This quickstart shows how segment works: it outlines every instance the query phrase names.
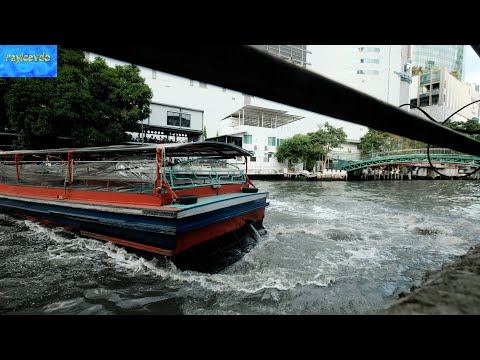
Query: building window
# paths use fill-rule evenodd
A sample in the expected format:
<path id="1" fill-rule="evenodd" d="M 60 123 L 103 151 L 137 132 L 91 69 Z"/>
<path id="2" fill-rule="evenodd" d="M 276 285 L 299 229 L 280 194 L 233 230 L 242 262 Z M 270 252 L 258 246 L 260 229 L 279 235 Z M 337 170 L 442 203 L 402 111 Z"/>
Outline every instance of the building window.
<path id="1" fill-rule="evenodd" d="M 191 125 L 191 115 L 189 114 L 174 112 L 167 111 L 167 125 L 173 126 L 184 127 L 190 127 Z"/>
<path id="2" fill-rule="evenodd" d="M 410 100 L 410 104 L 413 105 L 417 106 L 417 99 L 415 98 Z"/>
<path id="3" fill-rule="evenodd" d="M 256 162 L 256 157 L 250 157 L 250 161 L 252 162 Z"/>
<path id="4" fill-rule="evenodd" d="M 420 77 L 420 83 L 430 82 L 430 74 L 422 74 Z"/>
<path id="5" fill-rule="evenodd" d="M 266 156 L 265 155 L 263 163 L 264 162 L 269 162 L 270 157 Z"/>
<path id="6" fill-rule="evenodd" d="M 375 70 L 358 70 L 357 69 L 356 74 L 373 75 L 379 75 L 379 71 Z"/>
<path id="7" fill-rule="evenodd" d="M 199 82 L 199 87 L 203 88 L 207 88 L 207 84 L 203 82 Z"/>
<path id="8" fill-rule="evenodd" d="M 284 140 L 282 139 L 277 139 L 277 146 L 280 146 Z"/>
<path id="9" fill-rule="evenodd" d="M 244 134 L 243 139 L 244 144 L 252 144 L 252 135 L 245 135 Z"/>
<path id="10" fill-rule="evenodd" d="M 362 59 L 354 59 L 353 62 L 358 63 L 370 63 L 379 64 L 380 60 L 378 59 L 364 58 L 360 58 Z"/>
<path id="11" fill-rule="evenodd" d="M 439 95 L 432 95 L 432 105 L 437 105 L 439 100 Z"/>
<path id="12" fill-rule="evenodd" d="M 420 103 L 419 105 L 420 107 L 429 106 L 429 98 L 430 97 L 426 96 L 422 98 L 420 98 Z"/>
<path id="13" fill-rule="evenodd" d="M 167 111 L 167 125 L 174 126 L 180 126 L 180 113 Z"/>
<path id="14" fill-rule="evenodd" d="M 372 47 L 360 47 L 356 48 L 353 48 L 354 52 L 373 52 L 378 53 L 380 52 L 380 48 Z"/>
<path id="15" fill-rule="evenodd" d="M 274 137 L 268 137 L 268 145 L 271 146 L 276 146 L 276 138 Z"/>
<path id="16" fill-rule="evenodd" d="M 186 114 L 182 113 L 181 116 L 181 121 L 180 126 L 183 127 L 190 127 L 191 114 Z"/>

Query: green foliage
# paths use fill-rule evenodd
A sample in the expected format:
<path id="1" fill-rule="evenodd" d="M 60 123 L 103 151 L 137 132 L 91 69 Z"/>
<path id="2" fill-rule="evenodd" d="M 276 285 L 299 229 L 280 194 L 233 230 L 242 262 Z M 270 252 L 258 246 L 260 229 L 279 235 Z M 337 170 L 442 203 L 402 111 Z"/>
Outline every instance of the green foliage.
<path id="1" fill-rule="evenodd" d="M 315 132 L 306 135 L 300 134 L 295 135 L 291 138 L 284 140 L 278 148 L 275 155 L 280 162 L 287 160 L 292 164 L 300 163 L 301 162 L 305 163 L 307 169 L 311 170 L 317 160 L 321 157 L 325 157 L 329 151 L 345 142 L 346 138 L 346 134 L 342 128 L 336 128 L 326 123 Z"/>
<path id="2" fill-rule="evenodd" d="M 372 129 L 369 129 L 367 133 L 361 138 L 358 147 L 360 149 L 363 156 L 371 156 L 376 153 L 386 151 L 421 148 L 425 148 L 427 146 L 425 143 L 385 132 Z"/>
<path id="3" fill-rule="evenodd" d="M 390 142 L 390 134 L 388 133 L 372 129 L 369 129 L 367 133 L 361 138 L 358 147 L 361 151 L 361 154 L 365 156 L 378 152 L 385 151 L 388 149 Z"/>
<path id="4" fill-rule="evenodd" d="M 5 78 L 0 78 L 0 131 L 4 131 L 5 128 L 8 127 L 8 119 L 7 119 L 5 103 L 4 96 L 8 90 L 10 84 L 9 79 Z"/>
<path id="5" fill-rule="evenodd" d="M 480 124 L 477 118 L 473 118 L 466 121 L 467 122 L 453 121 L 449 121 L 444 125 L 454 130 L 460 130 L 473 131 L 480 132 Z M 471 137 L 479 141 L 480 141 L 480 135 L 478 134 L 474 134 L 470 135 L 466 134 L 466 135 Z"/>
<path id="6" fill-rule="evenodd" d="M 317 158 L 320 156 L 326 156 L 328 152 L 335 148 L 339 147 L 341 144 L 345 143 L 347 135 L 342 128 L 335 128 L 327 122 L 322 126 L 315 132 L 306 134 L 310 140 L 312 147 L 312 156 Z"/>
<path id="7" fill-rule="evenodd" d="M 145 83 L 138 68 L 133 65 L 117 66 L 111 69 L 102 58 L 96 58 L 92 63 L 86 60 L 83 51 L 58 47 L 58 67 L 57 78 L 14 78 L 4 96 L 6 111 L 10 126 L 19 135 L 14 145 L 16 149 L 28 149 L 53 148 L 61 146 L 77 147 L 90 146 L 102 146 L 122 143 L 128 140 L 127 131 L 139 131 L 139 121 L 148 118 L 150 111 L 149 107 L 152 91 Z M 66 144 L 59 137 L 70 139 Z"/>
<path id="8" fill-rule="evenodd" d="M 292 164 L 296 164 L 302 162 L 306 162 L 311 155 L 311 143 L 308 135 L 298 134 L 288 139 L 285 139 L 277 149 L 275 156 L 280 162 L 287 160 Z"/>

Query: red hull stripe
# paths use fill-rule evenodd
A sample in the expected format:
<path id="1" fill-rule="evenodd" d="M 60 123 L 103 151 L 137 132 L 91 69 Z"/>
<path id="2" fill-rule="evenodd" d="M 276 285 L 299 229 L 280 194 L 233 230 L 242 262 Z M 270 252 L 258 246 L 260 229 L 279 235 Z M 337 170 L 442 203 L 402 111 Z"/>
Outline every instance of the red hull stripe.
<path id="1" fill-rule="evenodd" d="M 115 192 L 77 190 L 66 190 L 59 188 L 47 188 L 28 186 L 18 186 L 14 185 L 0 184 L 0 194 L 19 196 L 30 198 L 48 200 L 53 200 L 61 202 L 71 202 L 114 206 L 136 208 L 150 208 L 158 210 L 162 204 L 170 204 L 173 198 L 168 194 L 155 195 L 149 194 L 123 193 Z M 186 190 L 176 191 L 176 195 L 194 195 L 198 197 L 203 197 L 221 194 L 241 192 L 241 184 L 228 184 L 221 186 L 218 190 L 208 186 L 199 187 Z M 63 201 L 58 199 L 63 197 Z"/>
<path id="2" fill-rule="evenodd" d="M 102 240 L 120 244 L 122 245 L 139 249 L 154 253 L 159 253 L 168 256 L 172 255 L 173 251 L 159 248 L 151 246 L 140 244 L 134 242 L 103 235 L 94 233 L 86 231 L 80 230 L 80 234 L 89 237 Z"/>

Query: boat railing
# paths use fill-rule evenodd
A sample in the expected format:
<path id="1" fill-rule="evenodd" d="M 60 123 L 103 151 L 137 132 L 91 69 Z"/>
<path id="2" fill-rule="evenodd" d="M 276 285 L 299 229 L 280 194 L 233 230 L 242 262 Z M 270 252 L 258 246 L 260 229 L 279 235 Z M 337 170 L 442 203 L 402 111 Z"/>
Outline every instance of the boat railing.
<path id="1" fill-rule="evenodd" d="M 75 161 L 73 164 L 73 178 L 77 180 L 107 180 L 128 181 L 134 183 L 153 183 L 155 180 L 155 172 L 156 164 L 155 160 L 103 160 L 101 161 Z"/>
<path id="2" fill-rule="evenodd" d="M 71 175 L 71 182 L 68 181 L 69 170 L 67 161 L 27 160 L 16 161 L 12 160 L 0 160 L 0 182 L 4 183 L 31 186 L 40 186 L 50 188 L 67 188 L 101 191 L 151 192 L 154 185 L 156 164 L 155 160 L 122 160 L 80 161 L 73 161 L 70 169 Z"/>
<path id="3" fill-rule="evenodd" d="M 164 170 L 164 179 L 172 189 L 181 189 L 202 186 L 243 183 L 246 181 L 245 173 L 237 166 L 222 161 L 207 159 L 197 159 L 177 164 Z"/>
<path id="4" fill-rule="evenodd" d="M 239 167 L 218 159 L 208 158 L 196 158 L 188 160 L 177 158 L 178 163 L 166 160 L 159 169 L 157 161 L 151 158 L 133 159 L 129 157 L 96 160 L 84 159 L 60 160 L 46 159 L 32 160 L 28 159 L 0 160 L 0 182 L 29 186 L 38 186 L 50 188 L 67 188 L 81 190 L 149 193 L 156 186 L 157 170 L 165 182 L 174 190 L 205 186 L 220 186 L 224 184 L 241 184 L 246 182 L 245 172 Z"/>

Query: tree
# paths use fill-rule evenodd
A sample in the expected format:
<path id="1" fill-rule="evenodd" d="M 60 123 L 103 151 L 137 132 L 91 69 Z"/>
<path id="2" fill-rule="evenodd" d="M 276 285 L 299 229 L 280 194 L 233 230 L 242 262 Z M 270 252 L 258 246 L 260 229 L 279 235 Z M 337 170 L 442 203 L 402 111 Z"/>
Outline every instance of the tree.
<path id="1" fill-rule="evenodd" d="M 5 107 L 5 103 L 4 96 L 8 90 L 10 84 L 9 80 L 11 79 L 6 79 L 0 78 L 0 131 L 3 131 L 9 126 Z"/>
<path id="2" fill-rule="evenodd" d="M 341 144 L 345 143 L 347 135 L 342 128 L 335 128 L 327 122 L 315 132 L 306 134 L 310 140 L 312 148 L 311 152 L 313 157 L 318 160 L 322 162 L 322 167 L 325 168 L 325 164 L 328 159 L 327 154 L 334 148 L 338 148 Z"/>
<path id="3" fill-rule="evenodd" d="M 370 156 L 374 153 L 388 150 L 390 146 L 390 137 L 388 133 L 376 130 L 370 128 L 367 132 L 360 140 L 358 147 L 361 151 L 361 154 L 365 156 Z"/>
<path id="4" fill-rule="evenodd" d="M 346 135 L 342 128 L 336 128 L 326 123 L 317 130 L 317 131 L 306 135 L 300 134 L 295 135 L 291 138 L 284 140 L 277 149 L 276 157 L 281 162 L 286 160 L 290 161 L 288 167 L 290 168 L 292 164 L 303 162 L 306 169 L 312 170 L 314 165 L 317 160 L 326 161 L 328 152 L 345 142 L 346 139 Z"/>
<path id="5" fill-rule="evenodd" d="M 465 131 L 467 135 L 479 141 L 480 141 L 480 123 L 479 123 L 477 118 L 473 118 L 468 120 L 464 122 L 456 121 L 449 121 L 444 125 L 454 130 L 460 131 L 461 132 Z"/>
<path id="6" fill-rule="evenodd" d="M 312 148 L 310 140 L 308 136 L 301 134 L 297 134 L 290 138 L 284 140 L 281 144 L 277 149 L 275 157 L 281 162 L 288 160 L 288 168 L 291 168 L 292 165 L 302 162 L 306 163 L 311 156 L 312 156 L 311 152 Z"/>
<path id="7" fill-rule="evenodd" d="M 427 146 L 425 143 L 389 133 L 371 129 L 369 129 L 367 133 L 361 138 L 358 147 L 361 151 L 361 155 L 370 157 L 377 152 L 389 151 L 394 150 L 413 149 L 424 148 Z"/>
<path id="8" fill-rule="evenodd" d="M 133 65 L 117 66 L 111 69 L 102 58 L 96 58 L 92 63 L 86 60 L 83 51 L 58 47 L 58 65 L 57 78 L 14 78 L 5 95 L 6 111 L 10 126 L 18 135 L 13 147 L 20 149 L 29 149 L 52 148 L 60 146 L 82 147 L 87 146 L 102 146 L 123 143 L 129 139 L 125 131 L 139 132 L 139 122 L 149 116 L 152 92 L 141 76 L 138 68 Z M 69 140 L 66 145 L 60 138 Z"/>

